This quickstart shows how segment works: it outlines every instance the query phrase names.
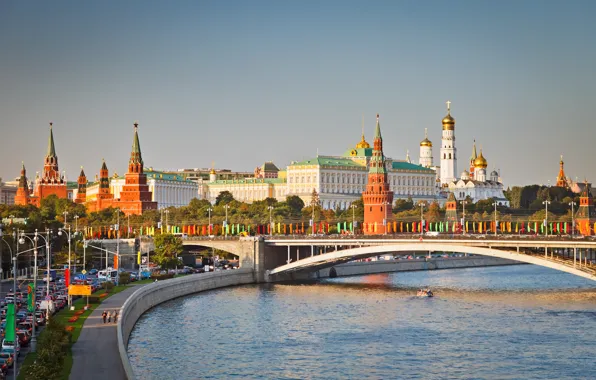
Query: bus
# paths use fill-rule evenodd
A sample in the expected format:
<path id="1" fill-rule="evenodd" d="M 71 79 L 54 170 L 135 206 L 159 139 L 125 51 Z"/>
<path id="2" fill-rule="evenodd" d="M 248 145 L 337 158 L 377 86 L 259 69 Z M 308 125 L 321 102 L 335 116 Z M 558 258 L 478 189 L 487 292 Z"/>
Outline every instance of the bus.
<path id="1" fill-rule="evenodd" d="M 111 268 L 106 269 L 108 270 L 102 270 L 98 271 L 98 280 L 109 281 L 114 281 L 117 279 L 118 275 L 118 270 Z"/>

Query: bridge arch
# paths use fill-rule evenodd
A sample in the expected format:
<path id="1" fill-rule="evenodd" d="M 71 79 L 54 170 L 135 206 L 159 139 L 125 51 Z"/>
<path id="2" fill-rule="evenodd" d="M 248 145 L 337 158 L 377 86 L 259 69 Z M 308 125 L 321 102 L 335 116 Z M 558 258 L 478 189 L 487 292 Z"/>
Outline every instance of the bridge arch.
<path id="1" fill-rule="evenodd" d="M 437 252 L 466 253 L 512 260 L 516 261 L 545 267 L 561 271 L 596 281 L 596 276 L 593 274 L 576 267 L 538 257 L 516 252 L 508 250 L 443 243 L 442 244 L 418 242 L 420 243 L 393 244 L 361 247 L 335 251 L 306 258 L 281 266 L 269 271 L 269 275 L 273 275 L 299 271 L 303 271 L 310 272 L 341 263 L 364 258 L 380 255 L 385 253 L 406 252 Z"/>

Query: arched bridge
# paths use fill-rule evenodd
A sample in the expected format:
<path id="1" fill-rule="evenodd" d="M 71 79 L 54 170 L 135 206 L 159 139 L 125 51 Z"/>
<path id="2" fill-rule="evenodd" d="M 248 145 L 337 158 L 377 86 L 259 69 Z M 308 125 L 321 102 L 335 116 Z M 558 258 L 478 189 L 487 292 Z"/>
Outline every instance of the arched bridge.
<path id="1" fill-rule="evenodd" d="M 342 263 L 388 253 L 407 254 L 442 252 L 464 253 L 512 260 L 551 268 L 596 281 L 596 267 L 592 263 L 596 258 L 596 241 L 564 238 L 535 239 L 511 238 L 492 239 L 485 237 L 445 239 L 441 238 L 426 238 L 422 239 L 404 238 L 353 237 L 331 238 L 327 237 L 297 238 L 282 238 L 261 236 L 236 239 L 186 239 L 183 244 L 221 249 L 239 256 L 242 267 L 254 268 L 257 281 L 275 281 L 285 279 L 290 275 L 313 272 Z"/>

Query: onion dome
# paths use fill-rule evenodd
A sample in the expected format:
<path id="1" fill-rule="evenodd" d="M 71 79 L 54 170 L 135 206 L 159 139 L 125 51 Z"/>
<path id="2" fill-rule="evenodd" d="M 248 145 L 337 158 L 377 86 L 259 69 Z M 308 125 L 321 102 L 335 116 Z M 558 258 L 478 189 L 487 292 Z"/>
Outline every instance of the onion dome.
<path id="1" fill-rule="evenodd" d="M 212 168 L 209 173 L 210 174 L 216 174 L 216 172 L 214 168 Z"/>
<path id="2" fill-rule="evenodd" d="M 356 145 L 356 149 L 366 149 L 370 148 L 370 144 L 367 142 L 366 142 L 364 134 L 362 134 L 361 141 L 357 144 Z"/>
<path id="3" fill-rule="evenodd" d="M 492 171 L 491 173 L 491 177 L 498 177 L 499 175 L 500 174 L 496 171 Z"/>
<path id="4" fill-rule="evenodd" d="M 428 139 L 427 129 L 425 127 L 425 139 L 420 142 L 420 146 L 423 147 L 432 147 L 432 142 L 429 140 Z"/>
<path id="5" fill-rule="evenodd" d="M 474 161 L 474 166 L 477 168 L 482 168 L 486 169 L 487 167 L 487 161 L 484 157 L 482 151 L 481 149 L 479 155 Z"/>
<path id="6" fill-rule="evenodd" d="M 468 171 L 466 170 L 464 170 L 461 174 L 460 178 L 463 180 L 468 180 L 470 179 L 470 175 Z"/>
<path id="7" fill-rule="evenodd" d="M 447 100 L 447 114 L 442 120 L 443 131 L 444 130 L 454 130 L 455 126 L 455 120 L 450 114 L 450 106 L 451 102 Z"/>

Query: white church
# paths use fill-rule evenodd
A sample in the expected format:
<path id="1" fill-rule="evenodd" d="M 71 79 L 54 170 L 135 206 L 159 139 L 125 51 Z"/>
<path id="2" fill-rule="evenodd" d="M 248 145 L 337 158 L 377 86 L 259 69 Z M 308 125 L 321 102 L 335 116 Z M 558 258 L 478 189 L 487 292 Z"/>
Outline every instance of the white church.
<path id="1" fill-rule="evenodd" d="M 481 150 L 478 156 L 475 143 L 473 147 L 469 170 L 464 170 L 458 179 L 456 175 L 457 171 L 457 150 L 455 146 L 455 120 L 450 113 L 451 102 L 447 101 L 447 114 L 442 120 L 442 138 L 440 152 L 440 167 L 433 166 L 432 143 L 425 134 L 425 139 L 421 141 L 420 146 L 419 165 L 435 170 L 437 175 L 436 181 L 443 192 L 452 192 L 457 200 L 464 200 L 469 196 L 473 202 L 494 198 L 499 205 L 509 206 L 510 202 L 504 197 L 503 186 L 499 173 L 493 170 L 488 178 L 486 172 L 488 164 Z"/>

